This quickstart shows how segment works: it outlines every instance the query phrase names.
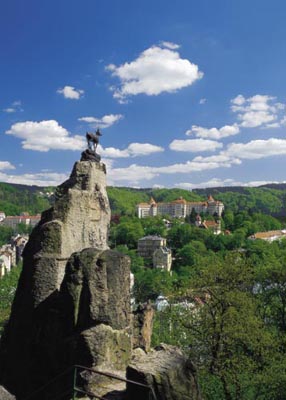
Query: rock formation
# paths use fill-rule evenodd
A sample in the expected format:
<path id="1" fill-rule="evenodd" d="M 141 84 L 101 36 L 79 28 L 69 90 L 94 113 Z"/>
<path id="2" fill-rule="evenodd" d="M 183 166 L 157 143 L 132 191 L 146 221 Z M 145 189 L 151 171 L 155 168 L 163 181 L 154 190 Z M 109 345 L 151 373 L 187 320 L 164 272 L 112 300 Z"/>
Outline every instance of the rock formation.
<path id="1" fill-rule="evenodd" d="M 16 400 L 16 398 L 9 393 L 6 389 L 1 386 L 0 387 L 0 399 L 3 400 Z"/>
<path id="2" fill-rule="evenodd" d="M 145 400 L 149 398 L 150 391 L 154 396 L 153 398 L 160 400 L 201 400 L 200 392 L 197 384 L 196 373 L 195 369 L 192 364 L 177 347 L 163 344 L 147 354 L 138 348 L 135 353 L 133 359 L 127 370 L 127 379 L 141 383 L 150 387 L 150 389 L 136 386 L 130 383 L 127 384 L 127 400 Z"/>
<path id="3" fill-rule="evenodd" d="M 163 347 L 157 351 L 150 351 L 153 309 L 149 303 L 145 308 L 138 308 L 134 315 L 134 330 L 132 330 L 132 316 L 130 308 L 130 261 L 128 257 L 109 249 L 107 243 L 110 212 L 106 189 L 104 164 L 100 164 L 94 151 L 88 150 L 82 154 L 82 161 L 76 163 L 69 179 L 57 188 L 54 206 L 43 213 L 40 222 L 33 231 L 23 253 L 23 268 L 12 308 L 11 316 L 0 342 L 0 386 L 0 399 L 14 399 L 6 390 L 16 395 L 17 400 L 48 400 L 55 398 L 70 400 L 72 396 L 73 368 L 76 364 L 125 377 L 127 367 L 127 377 L 150 385 L 157 395 L 157 400 L 173 400 L 196 399 L 195 375 L 184 357 L 177 348 Z M 125 388 L 119 387 L 104 376 L 92 374 L 90 370 L 80 370 L 77 379 L 77 385 L 91 392 L 96 390 L 97 396 L 109 396 L 111 391 L 117 400 L 122 399 L 118 391 Z M 141 387 L 127 386 L 128 399 L 146 399 Z M 131 363 L 132 346 L 139 357 L 135 357 Z M 90 152 L 96 156 L 89 159 Z"/>
<path id="4" fill-rule="evenodd" d="M 26 396 L 75 363 L 112 369 L 125 368 L 130 358 L 131 345 L 130 308 L 130 273 L 129 258 L 108 249 L 107 240 L 110 217 L 110 210 L 106 189 L 104 164 L 88 161 L 76 162 L 69 179 L 57 188 L 55 205 L 42 214 L 41 221 L 32 233 L 23 255 L 23 268 L 12 309 L 10 320 L 1 341 L 0 352 L 0 381 L 21 399 Z M 41 394 L 40 399 L 46 398 Z"/>
<path id="5" fill-rule="evenodd" d="M 132 345 L 134 349 L 139 348 L 143 349 L 147 352 L 149 352 L 151 348 L 151 340 L 153 327 L 154 309 L 149 301 L 148 303 L 144 304 L 139 304 L 136 309 L 133 313 L 133 336 Z"/>

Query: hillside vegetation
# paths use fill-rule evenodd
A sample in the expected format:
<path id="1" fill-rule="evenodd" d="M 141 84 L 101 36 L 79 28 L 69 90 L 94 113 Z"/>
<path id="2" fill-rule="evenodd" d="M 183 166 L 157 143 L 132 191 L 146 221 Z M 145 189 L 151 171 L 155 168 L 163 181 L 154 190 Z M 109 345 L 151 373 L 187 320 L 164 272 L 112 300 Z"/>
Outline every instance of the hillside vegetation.
<path id="1" fill-rule="evenodd" d="M 46 209 L 50 206 L 48 199 L 44 197 L 39 194 L 42 188 L 33 186 L 19 185 L 14 185 L 6 183 L 0 183 L 0 210 L 4 212 L 7 215 L 18 215 L 22 212 L 28 212 L 32 215 L 40 213 Z"/>
<path id="2" fill-rule="evenodd" d="M 273 184 L 272 187 L 245 188 L 247 187 L 234 188 L 230 187 L 226 188 L 220 188 L 198 189 L 191 191 L 180 189 L 142 189 L 120 188 L 108 187 L 108 194 L 110 201 L 113 214 L 133 215 L 135 211 L 135 205 L 140 202 L 147 202 L 152 196 L 158 202 L 166 202 L 174 200 L 181 197 L 188 201 L 205 201 L 208 195 L 212 195 L 217 200 L 221 200 L 225 205 L 226 209 L 236 212 L 244 210 L 251 213 L 264 213 L 281 217 L 285 215 L 286 186 L 278 185 L 276 189 Z"/>
<path id="3" fill-rule="evenodd" d="M 279 230 L 285 227 L 285 203 L 286 187 L 280 186 L 254 188 L 220 188 L 191 191 L 176 189 L 157 189 L 107 188 L 113 214 L 109 240 L 110 247 L 130 256 L 135 281 L 133 293 L 136 303 L 143 303 L 150 299 L 154 303 L 160 294 L 165 296 L 169 304 L 164 310 L 156 312 L 152 339 L 153 347 L 163 342 L 180 347 L 194 364 L 204 400 L 281 400 L 285 398 L 286 386 L 286 240 L 268 242 L 261 240 L 251 240 L 249 236 L 258 231 Z M 135 205 L 140 202 L 146 202 L 152 197 L 157 201 L 170 201 L 182 196 L 187 200 L 204 201 L 209 194 L 224 202 L 226 208 L 221 219 L 221 227 L 229 234 L 215 235 L 209 230 L 198 228 L 192 224 L 191 217 L 184 221 L 170 218 L 172 225 L 168 230 L 162 216 L 139 219 L 135 217 Z M 172 273 L 152 268 L 150 261 L 139 256 L 136 250 L 138 239 L 145 235 L 161 235 L 167 238 L 167 245 L 172 251 L 173 262 Z M 7 209 L 2 208 L 6 213 L 15 204 L 23 210 L 32 212 L 38 207 L 50 206 L 48 200 L 38 195 L 40 190 L 29 191 L 29 187 L 10 187 L 6 184 L 1 186 L 2 202 L 6 201 Z M 20 270 L 16 268 L 0 282 L 0 333 L 8 318 Z M 0 242 L 10 233 L 6 230 L 0 236 Z M 214 218 L 205 214 L 203 218 Z"/>
<path id="4" fill-rule="evenodd" d="M 181 197 L 189 201 L 205 201 L 208 195 L 212 195 L 216 200 L 220 200 L 224 202 L 226 209 L 235 212 L 244 210 L 251 213 L 263 213 L 280 217 L 285 217 L 286 184 L 272 184 L 270 185 L 254 188 L 242 187 L 225 187 L 219 188 L 197 189 L 190 191 L 182 189 L 154 189 L 150 188 L 138 189 L 123 187 L 108 187 L 107 190 L 110 202 L 111 208 L 113 214 L 128 215 L 130 216 L 135 215 L 135 207 L 138 202 L 148 202 L 151 196 L 158 202 L 166 202 L 174 200 Z M 52 191 L 54 188 L 45 188 L 33 186 L 0 183 L 0 210 L 3 211 L 8 215 L 16 215 L 24 211 L 34 214 L 39 213 L 48 208 L 51 202 L 48 198 L 42 196 L 39 192 L 44 192 L 48 190 Z"/>

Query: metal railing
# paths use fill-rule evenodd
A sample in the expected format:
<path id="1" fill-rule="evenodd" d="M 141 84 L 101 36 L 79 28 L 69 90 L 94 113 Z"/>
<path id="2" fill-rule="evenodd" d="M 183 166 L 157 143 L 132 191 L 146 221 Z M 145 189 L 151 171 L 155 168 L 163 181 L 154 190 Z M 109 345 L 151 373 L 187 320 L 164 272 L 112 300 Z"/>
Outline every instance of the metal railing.
<path id="1" fill-rule="evenodd" d="M 79 365 L 75 365 L 70 367 L 39 388 L 37 389 L 28 396 L 23 399 L 26 400 L 37 400 L 43 396 L 39 396 L 52 385 L 61 380 L 67 375 L 72 375 L 72 382 L 70 382 L 70 387 L 66 390 L 57 395 L 53 395 L 49 400 L 58 400 L 70 398 L 74 400 L 78 399 L 77 394 L 85 394 L 93 399 L 106 400 L 108 398 L 97 395 L 97 394 L 77 386 L 79 371 L 87 371 L 95 374 L 126 383 L 133 385 L 146 391 L 146 400 L 157 400 L 156 394 L 151 386 L 138 382 L 128 379 L 126 379 L 114 374 L 100 371 L 96 369 L 83 366 Z"/>
<path id="2" fill-rule="evenodd" d="M 152 387 L 148 385 L 128 379 L 123 378 L 117 375 L 110 373 L 99 371 L 93 368 L 91 368 L 79 365 L 75 365 L 74 367 L 74 371 L 73 394 L 73 400 L 76 400 L 76 394 L 78 393 L 85 394 L 91 397 L 101 400 L 106 400 L 106 398 L 105 397 L 101 397 L 91 392 L 83 390 L 83 389 L 77 387 L 77 380 L 78 370 L 82 370 L 91 372 L 91 373 L 103 376 L 132 385 L 146 389 L 148 398 L 147 396 L 146 400 L 157 400 L 156 395 Z"/>

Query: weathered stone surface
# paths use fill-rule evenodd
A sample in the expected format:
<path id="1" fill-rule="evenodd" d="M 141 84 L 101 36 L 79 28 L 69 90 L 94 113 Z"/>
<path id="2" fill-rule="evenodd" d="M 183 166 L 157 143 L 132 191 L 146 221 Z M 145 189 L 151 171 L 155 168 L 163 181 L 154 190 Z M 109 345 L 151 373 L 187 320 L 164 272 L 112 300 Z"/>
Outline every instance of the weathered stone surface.
<path id="1" fill-rule="evenodd" d="M 130 259 L 126 256 L 111 250 L 101 250 L 93 248 L 88 248 L 72 255 L 67 264 L 64 278 L 60 290 L 51 295 L 40 304 L 28 318 L 23 335 L 19 337 L 16 333 L 6 332 L 7 337 L 3 344 L 8 343 L 11 338 L 20 341 L 22 348 L 15 341 L 13 348 L 9 347 L 9 360 L 13 360 L 14 371 L 5 381 L 14 389 L 21 400 L 31 392 L 74 364 L 78 364 L 99 369 L 105 371 L 125 371 L 131 357 L 131 330 L 130 291 Z M 50 399 L 66 387 L 72 381 L 72 377 L 69 373 L 58 385 L 45 390 L 45 394 L 41 394 L 41 399 Z M 84 374 L 81 381 L 82 385 L 90 390 L 102 383 L 106 384 L 110 379 Z M 52 272 L 55 264 L 49 258 L 41 259 L 42 264 L 38 271 L 48 269 Z M 50 285 L 46 280 L 43 284 L 43 290 Z M 12 369 L 12 365 L 7 362 L 5 366 Z M 11 377 L 17 376 L 17 381 L 12 381 Z"/>
<path id="2" fill-rule="evenodd" d="M 75 164 L 69 179 L 57 188 L 54 206 L 42 214 L 41 220 L 32 233 L 23 253 L 23 269 L 18 286 L 9 323 L 1 339 L 0 350 L 0 381 L 9 389 L 13 389 L 19 399 L 23 398 L 36 388 L 63 371 L 63 367 L 75 363 L 78 329 L 64 308 L 65 295 L 60 289 L 64 277 L 67 261 L 74 252 L 79 252 L 86 248 L 96 248 L 96 254 L 108 249 L 107 241 L 110 218 L 110 209 L 106 191 L 105 165 L 97 162 L 83 161 Z M 88 318 L 81 317 L 86 324 L 85 329 L 97 324 L 96 303 L 98 301 L 99 314 L 104 310 L 101 318 L 107 318 L 107 324 L 114 316 L 110 310 L 113 295 L 115 299 L 118 294 L 111 294 L 105 306 L 104 299 L 105 294 L 98 299 L 100 284 L 96 293 L 89 292 L 97 298 L 89 302 L 88 284 L 84 284 L 82 296 L 87 295 L 84 301 L 82 297 L 79 302 L 81 309 Z M 117 257 L 105 255 L 104 272 L 112 270 L 110 259 Z M 122 315 L 115 315 L 114 329 L 122 323 Z M 106 289 L 115 285 L 108 274 Z M 101 275 L 100 268 L 95 268 L 97 274 Z M 89 279 L 87 271 L 84 280 Z M 104 305 L 99 305 L 102 301 Z"/>
<path id="3" fill-rule="evenodd" d="M 25 248 L 23 255 L 25 281 L 32 281 L 32 301 L 35 307 L 46 299 L 50 294 L 59 289 L 64 275 L 66 262 L 72 253 L 91 247 L 103 250 L 108 248 L 107 242 L 110 217 L 110 209 L 106 189 L 105 165 L 92 162 L 77 162 L 69 179 L 57 188 L 55 206 L 43 213 L 41 221 L 34 230 Z M 21 292 L 31 295 L 31 288 L 21 287 L 20 281 Z M 50 264 L 49 268 L 43 269 L 43 265 Z"/>
<path id="4" fill-rule="evenodd" d="M 129 329 L 121 330 L 114 330 L 109 325 L 101 324 L 86 330 L 81 333 L 78 343 L 78 362 L 85 365 L 87 360 L 90 359 L 92 366 L 102 371 L 125 371 L 126 367 L 130 361 L 131 357 L 131 337 Z"/>
<path id="5" fill-rule="evenodd" d="M 154 310 L 150 302 L 145 304 L 139 304 L 137 308 L 133 313 L 133 347 L 134 349 L 139 347 L 143 349 L 147 352 L 149 352 L 151 348 L 151 341 L 153 325 Z"/>
<path id="6" fill-rule="evenodd" d="M 101 156 L 92 150 L 88 149 L 83 152 L 82 151 L 81 157 L 81 161 L 85 161 L 100 162 L 101 158 Z"/>
<path id="7" fill-rule="evenodd" d="M 192 364 L 176 346 L 162 345 L 147 354 L 136 351 L 133 359 L 127 370 L 127 379 L 142 383 L 151 387 L 156 396 L 156 400 L 199 400 L 201 399 L 197 383 L 195 370 Z M 127 399 L 132 400 L 136 398 L 136 400 L 145 400 L 148 398 L 149 390 L 131 384 L 127 384 Z"/>
<path id="8" fill-rule="evenodd" d="M 15 397 L 8 392 L 3 386 L 0 386 L 0 399 L 3 400 L 16 400 L 16 397 Z"/>
<path id="9" fill-rule="evenodd" d="M 69 332 L 80 332 L 75 338 L 75 363 L 107 372 L 125 371 L 131 357 L 131 330 L 130 291 L 130 262 L 129 258 L 115 251 L 108 250 L 100 251 L 93 249 L 86 249 L 79 253 L 75 253 L 68 262 L 65 276 L 60 293 L 62 304 L 68 322 L 74 325 L 67 327 L 67 335 L 71 336 Z M 82 376 L 81 385 L 90 391 L 96 390 L 97 395 L 107 393 L 106 387 L 110 388 L 110 379 L 99 375 L 91 374 L 84 372 Z"/>
<path id="10" fill-rule="evenodd" d="M 134 338 L 132 342 L 132 317 L 130 307 L 130 261 L 128 257 L 108 249 L 107 240 L 110 211 L 106 193 L 104 165 L 93 161 L 82 161 L 75 164 L 71 177 L 57 189 L 55 206 L 43 213 L 41 221 L 32 233 L 23 255 L 24 264 L 12 309 L 11 317 L 0 342 L 0 383 L 17 396 L 17 400 L 50 400 L 71 389 L 73 378 L 71 366 L 78 364 L 104 372 L 124 376 L 127 368 L 127 378 L 151 385 L 159 400 L 199 400 L 199 394 L 197 389 L 195 371 L 179 350 L 170 346 L 163 346 L 155 352 L 150 350 L 153 310 L 150 305 L 137 310 L 134 319 Z M 108 399 L 122 399 L 124 383 L 85 371 L 78 376 L 78 385 Z M 148 398 L 142 387 L 127 386 L 128 399 L 142 400 Z M 134 358 L 130 364 L 132 346 L 137 347 Z M 10 395 L 0 388 L 0 400 L 5 399 L 1 392 Z M 60 398 L 67 400 L 71 398 L 70 393 Z M 36 391 L 44 385 L 44 390 Z M 143 350 L 150 351 L 147 355 Z M 46 385 L 52 380 L 52 385 Z M 53 380 L 60 375 L 60 379 Z"/>
<path id="11" fill-rule="evenodd" d="M 91 327 L 100 324 L 105 324 L 116 330 L 124 329 L 130 326 L 131 321 L 130 300 L 130 259 L 116 251 L 109 250 L 101 251 L 91 248 L 86 249 L 79 253 L 72 255 L 67 265 L 65 277 L 61 289 L 61 297 L 63 304 L 63 308 L 68 320 L 73 321 L 73 325 L 77 331 L 81 332 Z"/>

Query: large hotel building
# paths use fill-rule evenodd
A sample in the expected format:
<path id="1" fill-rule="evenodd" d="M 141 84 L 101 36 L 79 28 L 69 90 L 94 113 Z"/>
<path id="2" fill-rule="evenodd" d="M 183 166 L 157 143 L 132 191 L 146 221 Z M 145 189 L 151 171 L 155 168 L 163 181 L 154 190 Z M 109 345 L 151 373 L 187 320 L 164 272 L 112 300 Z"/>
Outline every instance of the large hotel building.
<path id="1" fill-rule="evenodd" d="M 207 201 L 203 202 L 189 202 L 182 198 L 180 198 L 171 202 L 164 203 L 162 202 L 156 203 L 152 197 L 148 203 L 140 203 L 136 206 L 137 214 L 138 218 L 152 217 L 158 215 L 168 215 L 175 218 L 184 218 L 191 214 L 193 208 L 196 213 L 208 213 L 211 215 L 215 214 L 220 217 L 224 209 L 224 205 L 222 202 L 214 200 L 212 196 L 208 196 Z"/>

